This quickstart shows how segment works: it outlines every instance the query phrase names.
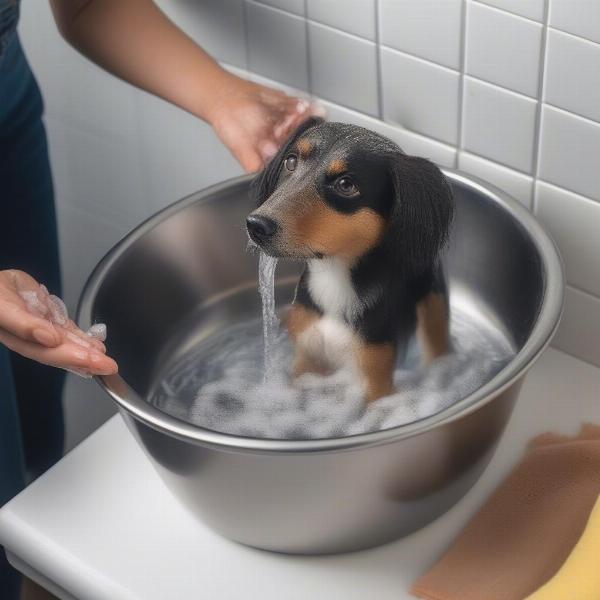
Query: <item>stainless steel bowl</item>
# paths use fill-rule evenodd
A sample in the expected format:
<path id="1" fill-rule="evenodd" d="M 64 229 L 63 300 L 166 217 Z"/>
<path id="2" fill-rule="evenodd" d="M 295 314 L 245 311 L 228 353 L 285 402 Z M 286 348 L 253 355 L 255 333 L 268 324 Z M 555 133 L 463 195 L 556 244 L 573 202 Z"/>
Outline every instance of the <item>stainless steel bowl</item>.
<path id="1" fill-rule="evenodd" d="M 251 209 L 247 195 L 249 177 L 237 178 L 185 198 L 152 217 L 120 242 L 98 265 L 85 287 L 78 317 L 84 330 L 95 320 L 108 323 L 108 349 L 120 364 L 120 375 L 98 378 L 101 385 L 115 400 L 124 419 L 172 493 L 203 521 L 226 537 L 258 548 L 291 553 L 330 553 L 362 549 L 393 540 L 419 528 L 447 510 L 465 494 L 484 470 L 510 415 L 525 374 L 550 341 L 558 325 L 563 303 L 564 281 L 562 266 L 556 247 L 528 211 L 504 193 L 454 171 L 445 171 L 455 190 L 457 212 L 448 257 L 451 295 L 460 294 L 490 323 L 508 333 L 518 352 L 510 363 L 480 389 L 437 415 L 397 428 L 343 438 L 310 440 L 268 440 L 229 435 L 193 426 L 161 412 L 146 400 L 157 378 L 172 361 L 183 356 L 221 326 L 259 314 L 256 290 L 257 259 L 246 252 L 245 216 Z M 279 270 L 280 294 L 287 295 L 296 267 L 287 265 Z"/>

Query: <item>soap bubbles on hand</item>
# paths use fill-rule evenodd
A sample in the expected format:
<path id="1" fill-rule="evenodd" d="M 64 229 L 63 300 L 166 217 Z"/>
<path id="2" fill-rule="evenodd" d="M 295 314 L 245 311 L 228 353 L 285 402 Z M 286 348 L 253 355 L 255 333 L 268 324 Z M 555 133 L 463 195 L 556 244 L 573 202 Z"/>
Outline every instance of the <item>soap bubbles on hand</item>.
<path id="1" fill-rule="evenodd" d="M 106 341 L 107 335 L 107 326 L 102 323 L 92 325 L 87 331 L 86 334 L 90 337 L 100 340 L 102 342 Z"/>
<path id="2" fill-rule="evenodd" d="M 67 308 L 63 300 L 57 296 L 50 294 L 44 285 L 40 285 L 37 289 L 19 289 L 18 294 L 25 304 L 27 311 L 34 316 L 40 317 L 61 328 L 65 339 L 83 348 L 90 349 L 104 349 L 103 343 L 107 337 L 107 328 L 105 324 L 100 323 L 92 325 L 85 334 L 69 319 Z M 83 369 L 65 368 L 65 370 L 85 378 L 91 378 L 92 374 Z"/>

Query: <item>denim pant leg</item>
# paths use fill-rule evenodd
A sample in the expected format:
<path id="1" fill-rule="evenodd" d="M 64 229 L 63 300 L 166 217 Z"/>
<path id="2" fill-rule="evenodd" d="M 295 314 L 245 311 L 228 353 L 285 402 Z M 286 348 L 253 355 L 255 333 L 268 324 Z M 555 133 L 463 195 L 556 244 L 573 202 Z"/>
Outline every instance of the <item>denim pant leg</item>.
<path id="1" fill-rule="evenodd" d="M 23 489 L 25 482 L 24 460 L 22 450 L 19 419 L 18 415 L 10 362 L 8 352 L 4 346 L 0 345 L 0 507 Z M 19 575 L 7 562 L 4 550 L 0 546 L 0 589 L 2 593 L 1 597 L 10 600 L 18 598 L 20 579 Z"/>
<path id="2" fill-rule="evenodd" d="M 16 35 L 7 49 L 0 67 L 0 212 L 0 269 L 14 268 L 25 271 L 46 285 L 52 294 L 61 294 L 56 214 L 46 135 L 42 120 L 43 104 L 39 89 L 20 46 L 19 39 Z M 36 477 L 57 461 L 62 455 L 64 431 L 62 411 L 62 394 L 64 372 L 34 362 L 10 353 L 16 400 L 19 410 L 26 468 L 29 477 Z"/>
<path id="3" fill-rule="evenodd" d="M 43 107 L 40 93 L 21 48 L 18 37 L 13 36 L 0 63 L 0 270 L 10 268 L 24 270 L 46 284 L 52 293 L 61 294 L 56 220 L 53 189 L 46 138 L 42 117 Z M 27 480 L 40 474 L 62 456 L 64 430 L 62 410 L 62 392 L 64 373 L 15 355 L 0 345 L 0 506 L 20 491 Z M 20 576 L 7 564 L 2 550 L 0 556 L 0 597 L 4 600 L 17 600 Z"/>

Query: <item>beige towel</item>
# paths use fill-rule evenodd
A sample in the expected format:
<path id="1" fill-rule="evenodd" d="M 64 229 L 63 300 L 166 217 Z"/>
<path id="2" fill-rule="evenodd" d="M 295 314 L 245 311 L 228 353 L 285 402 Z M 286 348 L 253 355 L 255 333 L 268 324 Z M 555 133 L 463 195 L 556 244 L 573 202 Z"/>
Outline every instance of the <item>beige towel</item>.
<path id="1" fill-rule="evenodd" d="M 468 525 L 444 556 L 413 585 L 412 593 L 418 597 L 429 600 L 522 600 L 549 580 L 560 568 L 581 536 L 600 491 L 600 426 L 585 425 L 578 436 L 571 438 L 554 434 L 543 434 L 532 441 L 524 458 Z"/>

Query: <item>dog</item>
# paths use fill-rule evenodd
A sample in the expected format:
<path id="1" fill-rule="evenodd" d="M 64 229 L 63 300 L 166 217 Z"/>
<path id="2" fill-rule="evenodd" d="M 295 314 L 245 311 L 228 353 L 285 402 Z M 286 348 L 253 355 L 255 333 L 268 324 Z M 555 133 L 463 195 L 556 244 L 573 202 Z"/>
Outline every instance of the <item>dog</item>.
<path id="1" fill-rule="evenodd" d="M 423 158 L 407 155 L 391 140 L 362 127 L 312 118 L 300 127 L 254 180 L 251 188 L 257 208 L 246 219 L 248 235 L 267 255 L 303 260 L 306 264 L 286 319 L 287 328 L 295 347 L 293 377 L 308 373 L 328 374 L 345 365 L 352 364 L 364 383 L 366 399 L 371 402 L 394 392 L 393 375 L 397 361 L 405 356 L 408 341 L 416 331 L 425 361 L 429 362 L 450 351 L 448 291 L 441 261 L 442 252 L 447 242 L 454 211 L 452 190 L 444 175 L 433 163 Z"/>

